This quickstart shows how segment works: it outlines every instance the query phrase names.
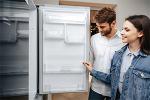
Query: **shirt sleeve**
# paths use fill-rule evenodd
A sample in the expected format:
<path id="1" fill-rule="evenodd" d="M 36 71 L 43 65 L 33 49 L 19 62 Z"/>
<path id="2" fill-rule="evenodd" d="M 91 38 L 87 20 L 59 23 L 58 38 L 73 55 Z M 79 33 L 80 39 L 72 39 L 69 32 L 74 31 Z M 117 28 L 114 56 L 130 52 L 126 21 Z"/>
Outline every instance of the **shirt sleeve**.
<path id="1" fill-rule="evenodd" d="M 89 60 L 93 65 L 95 57 L 94 56 L 94 43 L 95 45 L 94 41 L 94 37 L 92 35 L 90 43 L 90 58 Z"/>

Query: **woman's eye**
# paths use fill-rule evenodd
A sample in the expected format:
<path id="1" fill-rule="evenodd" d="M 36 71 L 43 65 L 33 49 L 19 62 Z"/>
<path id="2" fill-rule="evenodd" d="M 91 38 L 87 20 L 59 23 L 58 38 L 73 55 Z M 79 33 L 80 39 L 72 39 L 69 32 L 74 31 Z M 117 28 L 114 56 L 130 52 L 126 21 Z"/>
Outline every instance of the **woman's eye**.
<path id="1" fill-rule="evenodd" d="M 129 31 L 131 31 L 129 29 L 125 29 L 127 33 Z"/>
<path id="2" fill-rule="evenodd" d="M 126 27 L 122 29 L 126 31 L 126 32 L 130 31 L 130 29 Z"/>

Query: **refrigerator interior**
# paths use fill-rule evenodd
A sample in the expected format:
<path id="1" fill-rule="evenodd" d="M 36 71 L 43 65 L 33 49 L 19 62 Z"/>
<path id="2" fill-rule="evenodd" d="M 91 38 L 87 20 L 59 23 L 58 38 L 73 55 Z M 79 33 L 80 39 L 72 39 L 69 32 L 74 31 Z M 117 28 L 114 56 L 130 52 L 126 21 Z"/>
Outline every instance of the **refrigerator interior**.
<path id="1" fill-rule="evenodd" d="M 28 55 L 29 51 L 28 52 L 29 44 L 29 19 L 28 10 L 24 5 L 24 4 L 23 0 L 19 2 L 16 1 L 18 0 L 15 0 L 15 2 L 7 0 L 5 2 L 3 1 L 0 2 L 0 29 L 1 27 L 0 36 L 0 96 L 13 96 L 24 95 L 28 95 L 28 65 L 29 59 Z"/>

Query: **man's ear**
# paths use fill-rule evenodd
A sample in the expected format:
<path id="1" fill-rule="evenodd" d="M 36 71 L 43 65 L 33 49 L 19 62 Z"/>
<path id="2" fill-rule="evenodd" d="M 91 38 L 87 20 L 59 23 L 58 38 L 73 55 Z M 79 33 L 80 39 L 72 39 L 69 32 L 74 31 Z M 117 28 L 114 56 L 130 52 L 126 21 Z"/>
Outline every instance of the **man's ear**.
<path id="1" fill-rule="evenodd" d="M 112 22 L 111 25 L 112 27 L 116 27 L 116 20 Z"/>
<path id="2" fill-rule="evenodd" d="M 111 23 L 114 25 L 116 24 L 116 20 Z"/>

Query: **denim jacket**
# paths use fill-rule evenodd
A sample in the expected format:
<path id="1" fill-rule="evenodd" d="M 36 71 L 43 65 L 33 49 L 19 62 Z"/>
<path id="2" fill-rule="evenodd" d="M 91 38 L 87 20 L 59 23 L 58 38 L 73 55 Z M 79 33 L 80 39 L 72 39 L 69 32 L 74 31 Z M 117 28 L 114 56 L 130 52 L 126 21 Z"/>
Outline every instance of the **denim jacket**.
<path id="1" fill-rule="evenodd" d="M 143 53 L 140 51 L 139 55 L 134 57 L 132 61 L 131 65 L 125 74 L 125 75 L 123 83 L 122 92 L 120 96 L 120 100 L 150 100 L 150 55 L 147 55 Z M 91 73 L 91 75 L 95 77 L 97 79 L 109 84 L 111 84 L 111 100 L 115 100 L 116 98 L 117 90 L 119 86 L 120 71 L 122 62 L 122 57 L 127 48 L 127 45 L 126 45 L 114 54 L 111 64 L 110 74 L 103 73 L 95 70 L 93 69 Z"/>

